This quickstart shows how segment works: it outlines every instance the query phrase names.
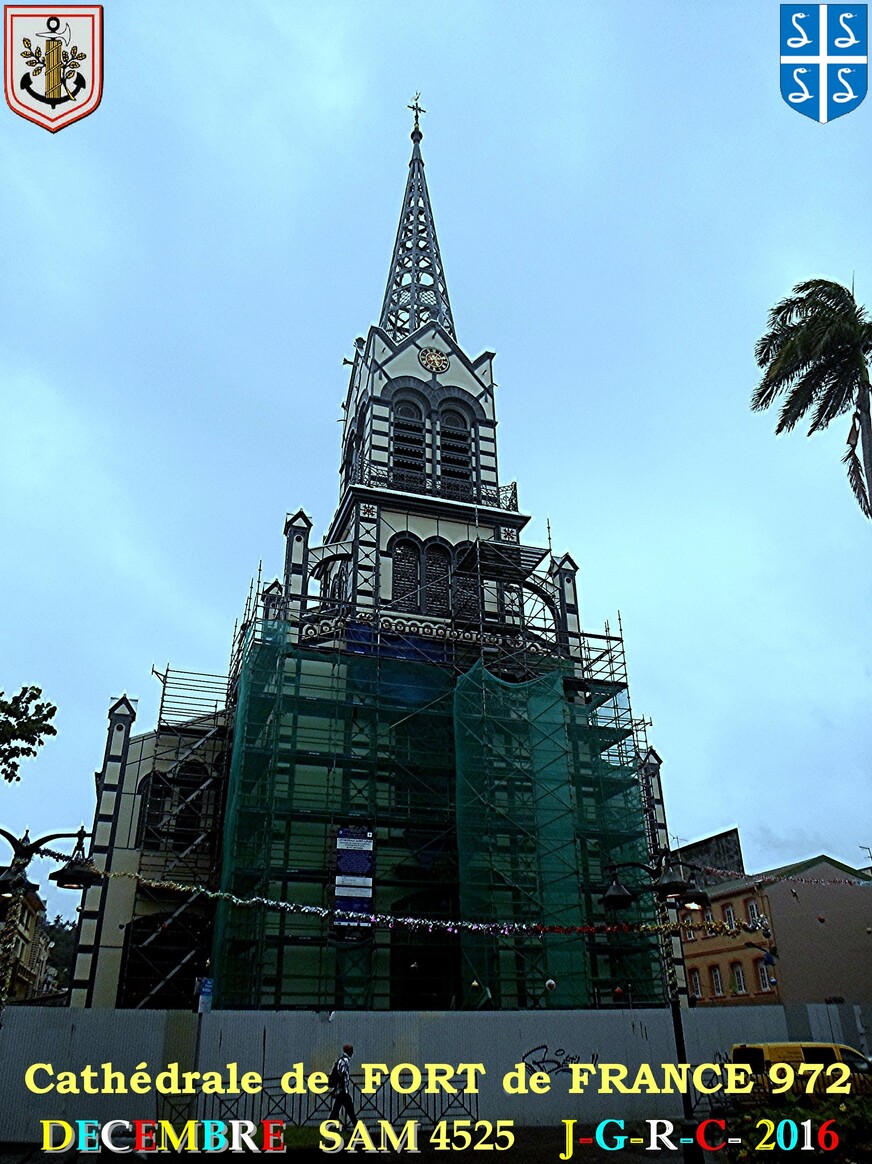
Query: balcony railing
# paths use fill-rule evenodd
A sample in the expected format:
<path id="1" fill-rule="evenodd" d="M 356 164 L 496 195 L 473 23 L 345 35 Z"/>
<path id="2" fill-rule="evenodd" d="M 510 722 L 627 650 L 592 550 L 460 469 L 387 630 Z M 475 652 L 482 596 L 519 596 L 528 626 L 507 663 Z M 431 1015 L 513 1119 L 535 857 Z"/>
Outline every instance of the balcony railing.
<path id="1" fill-rule="evenodd" d="M 431 496 L 513 512 L 518 512 L 517 483 L 513 482 L 505 486 L 480 485 L 475 482 L 447 477 L 435 478 L 363 460 L 358 464 L 354 479 L 354 483 L 376 488 L 386 488 L 415 494 Z"/>

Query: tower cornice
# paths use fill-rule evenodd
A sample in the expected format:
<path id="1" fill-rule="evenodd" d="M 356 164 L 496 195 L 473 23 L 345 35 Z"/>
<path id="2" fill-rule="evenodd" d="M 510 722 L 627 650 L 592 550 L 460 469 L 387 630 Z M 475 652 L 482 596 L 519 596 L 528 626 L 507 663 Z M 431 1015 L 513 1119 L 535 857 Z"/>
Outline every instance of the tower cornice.
<path id="1" fill-rule="evenodd" d="M 404 510 L 482 528 L 497 524 L 520 531 L 527 525 L 531 518 L 515 509 L 473 501 L 463 501 L 431 494 L 425 495 L 354 483 L 343 491 L 339 504 L 324 538 L 325 545 L 333 542 L 347 525 L 354 506 L 359 503 L 376 504 L 392 510 Z"/>

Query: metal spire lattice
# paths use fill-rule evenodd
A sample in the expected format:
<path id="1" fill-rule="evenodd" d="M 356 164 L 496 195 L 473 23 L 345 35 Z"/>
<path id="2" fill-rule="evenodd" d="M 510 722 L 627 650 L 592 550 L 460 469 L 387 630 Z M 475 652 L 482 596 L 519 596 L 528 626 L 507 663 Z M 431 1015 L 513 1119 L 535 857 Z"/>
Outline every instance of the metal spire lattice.
<path id="1" fill-rule="evenodd" d="M 419 115 L 425 112 L 417 102 L 421 94 L 417 94 L 409 108 L 414 112 L 415 122 L 411 136 L 413 148 L 404 200 L 379 324 L 395 339 L 403 339 L 427 321 L 436 321 L 454 336 L 454 325 L 425 176 L 420 144 L 423 136 L 419 124 Z"/>

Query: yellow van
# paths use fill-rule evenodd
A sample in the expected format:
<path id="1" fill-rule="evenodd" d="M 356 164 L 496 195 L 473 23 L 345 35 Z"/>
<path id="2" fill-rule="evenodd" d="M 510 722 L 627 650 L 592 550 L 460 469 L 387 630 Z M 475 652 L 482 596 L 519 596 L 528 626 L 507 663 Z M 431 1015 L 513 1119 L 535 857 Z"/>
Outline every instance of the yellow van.
<path id="1" fill-rule="evenodd" d="M 737 1044 L 731 1048 L 731 1060 L 736 1063 L 748 1064 L 755 1075 L 764 1075 L 773 1063 L 785 1062 L 796 1066 L 802 1063 L 821 1064 L 825 1066 L 837 1062 L 845 1063 L 853 1074 L 872 1076 L 872 1062 L 857 1050 L 842 1044 L 809 1041 L 803 1042 Z"/>

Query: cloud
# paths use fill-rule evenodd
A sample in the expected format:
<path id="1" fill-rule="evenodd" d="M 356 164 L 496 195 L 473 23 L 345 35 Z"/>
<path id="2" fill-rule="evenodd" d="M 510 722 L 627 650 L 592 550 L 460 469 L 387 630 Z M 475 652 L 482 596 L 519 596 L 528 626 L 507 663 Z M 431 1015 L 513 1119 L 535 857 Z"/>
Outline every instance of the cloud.
<path id="1" fill-rule="evenodd" d="M 28 370 L 4 369 L 0 374 L 0 482 L 8 527 L 4 539 L 11 560 L 28 563 L 29 569 L 16 571 L 19 585 L 36 571 L 52 578 L 63 577 L 65 566 L 90 574 L 97 589 L 97 580 L 128 590 L 137 602 L 153 603 L 172 615 L 196 622 L 201 616 L 194 594 L 186 593 L 176 570 L 155 544 L 157 538 L 139 504 L 112 463 L 124 435 L 107 421 L 86 414 L 74 391 L 47 382 Z M 216 627 L 204 618 L 202 630 L 212 636 Z"/>
<path id="2" fill-rule="evenodd" d="M 828 843 L 824 835 L 816 831 L 803 828 L 794 828 L 777 831 L 765 823 L 749 830 L 752 841 L 762 850 L 770 854 L 772 859 L 772 867 L 776 867 L 779 862 L 790 863 L 828 852 Z"/>

